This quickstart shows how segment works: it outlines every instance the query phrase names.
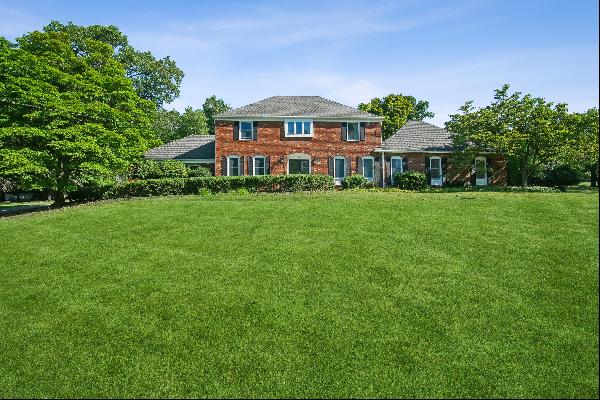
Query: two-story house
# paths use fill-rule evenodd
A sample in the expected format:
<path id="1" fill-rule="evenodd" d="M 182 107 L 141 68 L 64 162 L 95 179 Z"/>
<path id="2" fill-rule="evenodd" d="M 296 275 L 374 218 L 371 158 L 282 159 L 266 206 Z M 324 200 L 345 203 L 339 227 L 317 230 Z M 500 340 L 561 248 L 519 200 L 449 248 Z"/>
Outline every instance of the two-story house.
<path id="1" fill-rule="evenodd" d="M 318 96 L 274 96 L 215 116 L 215 136 L 191 136 L 165 144 L 146 153 L 146 158 L 158 160 L 177 159 L 187 163 L 210 166 L 215 175 L 230 176 L 279 174 L 330 174 L 338 185 L 345 176 L 355 173 L 360 174 L 382 186 L 392 185 L 395 172 L 420 171 L 427 173 L 431 185 L 438 186 L 461 183 L 470 181 L 473 185 L 506 184 L 506 162 L 503 156 L 491 154 L 482 154 L 474 159 L 472 166 L 468 168 L 453 166 L 449 160 L 453 151 L 451 134 L 446 130 L 421 121 L 410 121 L 387 140 L 382 141 L 381 128 L 383 118 Z"/>

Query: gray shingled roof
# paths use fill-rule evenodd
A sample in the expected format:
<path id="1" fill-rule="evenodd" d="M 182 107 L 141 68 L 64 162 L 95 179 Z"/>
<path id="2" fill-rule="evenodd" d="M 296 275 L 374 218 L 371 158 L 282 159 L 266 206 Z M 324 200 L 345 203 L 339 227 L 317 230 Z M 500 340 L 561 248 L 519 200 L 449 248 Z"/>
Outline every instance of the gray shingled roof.
<path id="1" fill-rule="evenodd" d="M 214 135 L 190 135 L 188 136 L 162 145 L 146 152 L 144 157 L 147 159 L 158 160 L 166 160 L 170 159 L 179 160 L 214 159 L 215 155 L 215 139 Z"/>
<path id="2" fill-rule="evenodd" d="M 266 99 L 235 109 L 225 112 L 216 116 L 215 119 L 253 118 L 266 118 L 273 117 L 277 118 L 294 117 L 304 117 L 322 119 L 348 118 L 353 119 L 372 120 L 379 121 L 383 118 L 370 113 L 353 108 L 324 98 L 319 96 L 273 96 Z"/>
<path id="3" fill-rule="evenodd" d="M 386 150 L 415 152 L 422 151 L 452 151 L 452 140 L 451 133 L 444 129 L 422 121 L 409 121 L 393 135 L 382 143 L 381 149 Z"/>

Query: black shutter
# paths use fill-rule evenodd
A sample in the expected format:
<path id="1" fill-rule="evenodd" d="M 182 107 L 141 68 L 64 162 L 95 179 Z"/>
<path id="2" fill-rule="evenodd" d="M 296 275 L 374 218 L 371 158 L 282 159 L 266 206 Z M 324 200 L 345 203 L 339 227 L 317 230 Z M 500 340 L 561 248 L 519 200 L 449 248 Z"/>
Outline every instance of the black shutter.
<path id="1" fill-rule="evenodd" d="M 240 156 L 239 159 L 239 164 L 238 162 L 239 170 L 239 175 L 242 176 L 244 175 L 244 166 L 245 168 L 244 160 L 244 156 Z"/>
<path id="2" fill-rule="evenodd" d="M 427 177 L 428 186 L 429 185 L 431 185 L 431 179 L 430 166 L 429 157 L 425 157 L 424 160 L 424 170 Z"/>
<path id="3" fill-rule="evenodd" d="M 346 176 L 352 175 L 351 174 L 351 163 L 352 157 L 347 157 L 346 160 Z"/>
<path id="4" fill-rule="evenodd" d="M 361 121 L 359 130 L 360 132 L 360 139 L 361 141 L 365 141 L 366 136 L 365 129 L 365 123 Z"/>
<path id="5" fill-rule="evenodd" d="M 408 158 L 405 156 L 403 156 L 402 159 L 402 172 L 407 172 L 408 170 Z"/>
<path id="6" fill-rule="evenodd" d="M 240 129 L 239 121 L 234 121 L 233 136 L 233 140 L 239 140 L 239 127 Z"/>
<path id="7" fill-rule="evenodd" d="M 222 156 L 221 159 L 221 174 L 222 176 L 226 176 L 228 175 L 227 166 L 227 158 L 226 156 Z"/>
<path id="8" fill-rule="evenodd" d="M 477 185 L 476 184 L 476 166 L 475 159 L 473 159 L 472 162 L 470 178 L 470 184 L 473 186 Z"/>
<path id="9" fill-rule="evenodd" d="M 374 178 L 378 185 L 381 180 L 381 169 L 380 157 L 376 156 L 375 158 L 374 156 Z"/>
<path id="10" fill-rule="evenodd" d="M 442 157 L 441 159 L 442 177 L 442 184 L 443 186 L 446 182 L 447 176 L 446 178 L 447 172 L 448 161 L 447 157 Z"/>
<path id="11" fill-rule="evenodd" d="M 253 158 L 254 157 L 250 156 L 248 158 L 248 167 L 247 172 L 248 170 L 248 175 L 254 175 L 253 162 Z"/>
<path id="12" fill-rule="evenodd" d="M 346 141 L 347 139 L 347 123 L 345 122 L 344 121 L 341 125 L 341 139 L 342 141 Z"/>
<path id="13" fill-rule="evenodd" d="M 493 183 L 493 175 L 492 158 L 490 157 L 486 157 L 487 178 L 487 180 L 488 185 Z"/>
<path id="14" fill-rule="evenodd" d="M 386 158 L 385 156 L 385 165 L 384 176 L 385 182 L 387 186 L 391 186 L 391 156 L 387 156 Z"/>
<path id="15" fill-rule="evenodd" d="M 258 121 L 254 121 L 253 124 L 253 140 L 257 141 L 258 131 Z"/>
<path id="16" fill-rule="evenodd" d="M 334 159 L 333 157 L 329 157 L 328 160 L 328 173 L 330 176 L 334 176 Z"/>
<path id="17" fill-rule="evenodd" d="M 265 173 L 266 175 L 270 175 L 271 171 L 270 166 L 270 156 L 267 156 L 265 159 Z"/>
<path id="18" fill-rule="evenodd" d="M 361 157 L 359 155 L 357 158 L 357 165 L 356 170 L 358 174 L 364 175 L 363 166 L 363 162 Z"/>

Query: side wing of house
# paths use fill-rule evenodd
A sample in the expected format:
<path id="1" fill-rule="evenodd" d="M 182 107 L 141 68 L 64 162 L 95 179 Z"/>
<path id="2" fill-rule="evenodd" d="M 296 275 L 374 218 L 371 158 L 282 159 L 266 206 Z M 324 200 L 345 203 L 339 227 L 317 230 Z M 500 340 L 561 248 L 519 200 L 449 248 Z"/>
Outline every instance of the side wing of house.
<path id="1" fill-rule="evenodd" d="M 214 175 L 215 155 L 215 140 L 213 135 L 191 135 L 181 139 L 175 140 L 152 149 L 145 153 L 144 158 L 146 159 L 158 161 L 173 160 L 177 160 L 182 162 L 189 166 L 202 166 L 210 169 Z"/>

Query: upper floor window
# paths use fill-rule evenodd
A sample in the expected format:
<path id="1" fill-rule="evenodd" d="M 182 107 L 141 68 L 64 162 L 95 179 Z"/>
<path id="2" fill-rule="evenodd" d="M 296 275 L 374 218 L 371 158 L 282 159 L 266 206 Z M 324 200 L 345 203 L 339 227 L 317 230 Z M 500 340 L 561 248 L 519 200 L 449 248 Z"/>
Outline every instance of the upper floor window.
<path id="1" fill-rule="evenodd" d="M 299 120 L 294 119 L 294 120 L 284 120 L 285 128 L 285 136 L 313 136 L 313 124 L 312 120 L 303 120 L 297 119 Z"/>
<path id="2" fill-rule="evenodd" d="M 240 139 L 243 140 L 252 140 L 254 136 L 254 125 L 252 121 L 240 121 Z"/>
<path id="3" fill-rule="evenodd" d="M 365 141 L 365 122 L 342 122 L 342 140 L 349 141 Z"/>

